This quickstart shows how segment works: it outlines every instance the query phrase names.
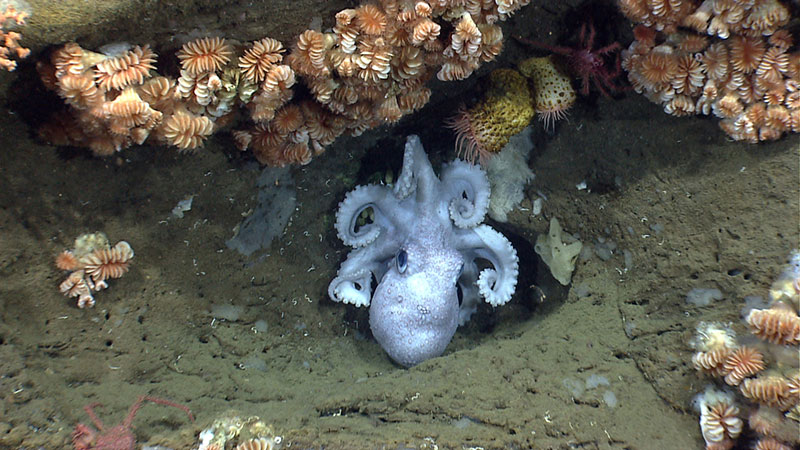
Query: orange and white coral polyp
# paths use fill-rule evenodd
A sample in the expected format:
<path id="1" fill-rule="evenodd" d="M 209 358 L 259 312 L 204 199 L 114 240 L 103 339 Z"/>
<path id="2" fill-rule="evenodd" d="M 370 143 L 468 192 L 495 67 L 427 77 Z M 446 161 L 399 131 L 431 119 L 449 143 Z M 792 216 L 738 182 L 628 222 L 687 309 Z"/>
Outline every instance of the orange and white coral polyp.
<path id="1" fill-rule="evenodd" d="M 748 315 L 746 319 L 752 330 L 752 333 L 758 337 L 774 344 L 785 345 L 796 345 L 800 344 L 800 317 L 791 307 L 782 302 L 778 302 L 770 308 L 763 310 L 754 309 Z"/>
<path id="2" fill-rule="evenodd" d="M 150 71 L 155 69 L 156 54 L 151 50 L 147 44 L 143 47 L 137 46 L 125 53 L 119 56 L 106 59 L 98 63 L 95 70 L 95 77 L 99 87 L 104 90 L 113 89 L 121 89 L 130 85 L 139 85 L 143 83 L 145 79 L 150 76 Z"/>
<path id="3" fill-rule="evenodd" d="M 730 348 L 724 347 L 704 352 L 698 352 L 693 355 L 692 362 L 696 370 L 705 372 L 713 376 L 719 376 L 726 375 L 728 371 L 724 367 L 726 362 L 732 351 Z"/>
<path id="4" fill-rule="evenodd" d="M 229 62 L 233 52 L 231 46 L 227 44 L 225 39 L 217 37 L 211 38 L 206 37 L 189 42 L 182 47 L 177 56 L 181 63 L 182 68 L 195 75 L 207 72 L 211 72 L 219 70 Z"/>
<path id="5" fill-rule="evenodd" d="M 744 396 L 760 404 L 779 409 L 783 411 L 788 409 L 797 404 L 797 396 L 793 394 L 792 386 L 789 380 L 781 376 L 773 375 L 768 375 L 755 378 L 749 378 L 744 380 L 740 386 L 740 390 Z"/>
<path id="6" fill-rule="evenodd" d="M 30 54 L 30 50 L 19 45 L 19 41 L 22 37 L 21 34 L 13 31 L 5 31 L 4 26 L 9 22 L 14 21 L 18 25 L 24 25 L 28 14 L 22 11 L 17 11 L 14 6 L 9 4 L 4 11 L 0 12 L 0 68 L 4 68 L 9 71 L 14 71 L 18 63 L 10 59 L 12 54 L 16 54 L 17 58 L 22 59 L 26 57 Z"/>
<path id="7" fill-rule="evenodd" d="M 709 386 L 704 393 L 695 398 L 700 411 L 700 424 L 702 435 L 706 444 L 706 449 L 732 448 L 733 440 L 737 438 L 743 429 L 743 421 L 738 417 L 739 409 L 734 402 L 732 394 L 725 391 L 719 391 Z"/>
<path id="8" fill-rule="evenodd" d="M 281 61 L 283 57 L 284 48 L 281 42 L 271 38 L 267 37 L 253 43 L 251 47 L 246 50 L 243 55 L 239 58 L 238 65 L 244 78 L 254 83 L 258 83 L 264 80 L 271 67 Z"/>
<path id="9" fill-rule="evenodd" d="M 387 24 L 387 20 L 386 16 L 376 5 L 370 4 L 366 4 L 355 10 L 355 19 L 361 31 L 369 35 L 381 35 L 383 32 Z"/>
<path id="10" fill-rule="evenodd" d="M 129 263 L 135 254 L 129 244 L 125 241 L 120 241 L 112 249 L 99 249 L 86 257 L 86 274 L 91 276 L 92 280 L 96 282 L 102 281 L 111 278 L 121 278 L 129 269 Z"/>
<path id="11" fill-rule="evenodd" d="M 725 382 L 730 385 L 738 385 L 742 380 L 759 372 L 765 369 L 765 366 L 762 353 L 756 349 L 751 347 L 744 346 L 737 349 L 730 354 L 723 365 L 723 370 L 728 373 L 725 377 Z"/>
<path id="12" fill-rule="evenodd" d="M 71 297 L 78 297 L 77 307 L 82 308 L 94 306 L 95 302 L 91 292 L 91 288 L 85 278 L 85 272 L 82 270 L 77 270 L 69 275 L 66 280 L 63 281 L 59 287 L 60 292 L 66 296 Z"/>
<path id="13" fill-rule="evenodd" d="M 165 119 L 161 130 L 164 137 L 169 144 L 178 147 L 180 151 L 191 151 L 201 146 L 207 137 L 211 135 L 215 124 L 206 116 L 197 116 L 184 111 L 179 111 Z"/>
<path id="14" fill-rule="evenodd" d="M 305 120 L 301 108 L 297 105 L 289 104 L 276 111 L 275 116 L 271 123 L 271 127 L 280 135 L 285 135 L 298 129 L 304 124 Z"/>
<path id="15" fill-rule="evenodd" d="M 72 271 L 80 268 L 80 263 L 77 257 L 69 250 L 65 250 L 56 257 L 55 263 L 58 268 L 62 270 Z"/>

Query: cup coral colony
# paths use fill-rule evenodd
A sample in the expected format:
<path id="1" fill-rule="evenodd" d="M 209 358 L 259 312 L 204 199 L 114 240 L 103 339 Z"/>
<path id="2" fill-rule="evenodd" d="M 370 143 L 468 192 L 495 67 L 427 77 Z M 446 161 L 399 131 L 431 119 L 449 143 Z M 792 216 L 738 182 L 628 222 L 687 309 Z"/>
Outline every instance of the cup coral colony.
<path id="1" fill-rule="evenodd" d="M 155 52 L 147 45 L 122 48 L 111 54 L 96 53 L 69 42 L 36 65 L 45 85 L 59 95 L 69 106 L 68 112 L 56 115 L 38 133 L 52 144 L 88 147 L 98 156 L 109 155 L 136 144 L 158 143 L 176 147 L 181 151 L 192 151 L 202 146 L 208 136 L 233 121 L 235 108 L 246 108 L 253 125 L 232 132 L 238 149 L 251 150 L 258 161 L 268 165 L 305 164 L 343 133 L 355 135 L 385 123 L 392 123 L 427 104 L 431 92 L 425 83 L 434 76 L 443 81 L 467 79 L 482 63 L 493 60 L 502 49 L 503 33 L 498 24 L 530 1 L 526 0 L 505 0 L 474 2 L 452 1 L 417 2 L 385 0 L 338 12 L 332 30 L 309 29 L 300 34 L 289 47 L 269 36 L 243 46 L 220 37 L 206 37 L 186 43 L 176 55 L 182 68 L 177 78 L 157 73 Z M 301 82 L 311 95 L 296 99 L 294 87 Z"/>
<path id="2" fill-rule="evenodd" d="M 676 116 L 713 115 L 721 119 L 719 125 L 732 139 L 753 142 L 778 139 L 786 133 L 800 133 L 800 52 L 791 50 L 794 46 L 794 37 L 786 27 L 791 17 L 789 8 L 777 0 L 731 0 L 671 1 L 619 0 L 619 7 L 627 17 L 638 24 L 634 30 L 635 39 L 623 53 L 623 66 L 634 89 L 656 103 L 663 105 L 665 112 Z"/>
<path id="3" fill-rule="evenodd" d="M 266 165 L 306 164 L 342 134 L 356 135 L 385 123 L 392 123 L 427 104 L 432 91 L 425 84 L 434 76 L 443 81 L 462 80 L 501 52 L 504 36 L 498 24 L 530 1 L 526 0 L 469 1 L 441 0 L 426 2 L 383 0 L 340 11 L 331 30 L 308 29 L 287 46 L 269 36 L 245 45 L 214 36 L 188 41 L 176 55 L 182 67 L 177 77 L 157 73 L 155 52 L 146 45 L 118 49 L 105 55 L 68 43 L 37 64 L 43 83 L 64 99 L 70 111 L 55 115 L 38 133 L 51 144 L 83 146 L 102 156 L 145 142 L 173 146 L 184 152 L 200 148 L 211 134 L 235 121 L 235 109 L 246 108 L 252 125 L 232 131 L 237 148 L 252 151 L 257 160 Z M 749 142 L 770 141 L 800 130 L 800 52 L 794 51 L 794 39 L 787 27 L 791 12 L 778 0 L 699 0 L 672 1 L 618 0 L 619 9 L 636 24 L 634 41 L 623 51 L 622 64 L 634 89 L 675 116 L 714 115 L 720 118 L 720 127 L 732 138 Z M 529 115 L 526 108 L 503 106 L 490 99 L 454 118 L 450 125 L 456 130 L 463 153 L 471 160 L 486 160 L 517 126 L 502 119 L 504 111 L 523 110 L 521 122 Z M 547 58 L 526 62 L 528 76 L 534 78 L 533 107 L 547 125 L 564 116 L 576 96 L 568 80 Z M 601 66 L 603 54 L 592 54 L 594 28 L 590 30 L 589 47 L 567 53 L 567 67 L 576 55 L 596 56 L 578 73 L 586 95 L 590 79 L 601 79 L 600 91 L 615 90 L 612 70 Z M 8 33 L 6 53 L 25 50 L 17 45 L 20 34 Z M 295 96 L 298 84 L 303 84 L 310 95 Z M 6 16 L 23 24 L 25 16 L 14 16 L 14 10 Z M 13 62 L 4 56 L 4 64 L 13 69 Z M 501 119 L 488 117 L 497 112 Z"/>
<path id="4" fill-rule="evenodd" d="M 718 381 L 718 386 L 711 385 L 694 400 L 700 415 L 700 427 L 708 449 L 731 449 L 746 424 L 758 437 L 756 449 L 790 449 L 800 445 L 800 434 L 798 430 L 800 419 L 800 378 L 798 355 L 800 347 L 800 253 L 795 252 L 791 255 L 789 264 L 773 284 L 769 292 L 769 304 L 763 309 L 752 309 L 747 313 L 745 321 L 753 338 L 738 339 L 730 325 L 701 322 L 697 328 L 697 333 L 690 345 L 697 350 L 692 359 L 693 365 L 699 371 Z"/>

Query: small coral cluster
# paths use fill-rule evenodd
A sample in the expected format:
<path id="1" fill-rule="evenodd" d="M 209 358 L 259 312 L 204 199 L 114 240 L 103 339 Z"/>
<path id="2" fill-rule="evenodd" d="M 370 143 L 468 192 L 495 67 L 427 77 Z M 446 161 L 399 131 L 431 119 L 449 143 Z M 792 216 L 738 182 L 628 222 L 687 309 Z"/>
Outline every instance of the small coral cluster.
<path id="1" fill-rule="evenodd" d="M 496 22 L 503 20 L 530 0 L 378 0 L 340 11 L 330 32 L 309 29 L 298 36 L 287 52 L 282 43 L 268 37 L 243 46 L 218 37 L 199 39 L 185 44 L 177 55 L 182 68 L 178 79 L 155 74 L 156 55 L 148 46 L 126 49 L 114 55 L 97 54 L 70 43 L 54 52 L 49 62 L 39 63 L 39 71 L 46 86 L 57 92 L 70 107 L 70 111 L 39 131 L 50 143 L 90 147 L 96 155 L 108 155 L 131 145 L 151 141 L 190 150 L 200 147 L 209 135 L 233 120 L 237 104 L 245 106 L 254 125 L 232 132 L 238 149 L 250 149 L 261 163 L 276 166 L 294 163 L 305 164 L 343 133 L 357 135 L 370 128 L 395 121 L 426 104 L 432 92 L 424 85 L 435 75 L 443 81 L 467 78 L 482 63 L 493 59 L 502 49 L 503 34 Z M 295 85 L 302 82 L 306 89 L 295 98 Z"/>
<path id="2" fill-rule="evenodd" d="M 57 256 L 55 263 L 59 269 L 70 272 L 67 277 L 59 286 L 60 292 L 69 297 L 78 297 L 77 307 L 82 308 L 93 307 L 95 303 L 92 293 L 107 288 L 106 279 L 121 278 L 129 269 L 129 264 L 134 255 L 132 248 L 126 241 L 121 241 L 111 247 L 106 235 L 101 232 L 83 234 L 76 238 L 73 249 L 64 251 Z"/>
<path id="3" fill-rule="evenodd" d="M 692 360 L 696 369 L 713 377 L 722 379 L 727 386 L 737 387 L 744 400 L 748 425 L 759 437 L 755 449 L 791 449 L 800 444 L 800 372 L 798 356 L 800 345 L 800 253 L 795 252 L 787 268 L 771 287 L 769 306 L 765 309 L 752 309 L 745 318 L 754 339 L 738 342 L 732 328 L 718 323 L 700 323 L 692 345 L 697 351 Z M 701 415 L 700 426 L 708 449 L 731 449 L 743 428 L 742 414 L 733 392 L 711 386 L 696 399 Z"/>
<path id="4" fill-rule="evenodd" d="M 58 114 L 38 131 L 41 137 L 56 145 L 88 146 L 95 155 L 106 156 L 134 144 L 141 144 L 150 139 L 177 147 L 183 151 L 192 150 L 202 145 L 204 141 L 215 129 L 216 121 L 231 110 L 233 99 L 248 96 L 247 85 L 221 71 L 222 65 L 229 61 L 232 53 L 225 40 L 204 38 L 186 44 L 178 54 L 182 66 L 181 75 L 177 80 L 154 74 L 157 55 L 147 45 L 113 50 L 115 57 L 82 49 L 77 43 L 69 43 L 53 52 L 49 62 L 40 61 L 36 66 L 46 87 L 56 92 L 69 106 L 68 114 Z"/>
<path id="5" fill-rule="evenodd" d="M 0 12 L 0 68 L 4 68 L 9 71 L 15 70 L 17 62 L 10 58 L 15 57 L 21 60 L 30 54 L 30 50 L 21 46 L 19 42 L 22 37 L 20 33 L 6 30 L 6 22 L 12 22 L 19 26 L 23 26 L 29 14 L 19 11 L 12 5 L 7 5 L 4 12 Z"/>
<path id="6" fill-rule="evenodd" d="M 229 411 L 214 421 L 210 427 L 203 430 L 199 435 L 199 443 L 197 447 L 192 447 L 198 450 L 281 450 L 283 438 L 274 434 L 273 429 L 257 416 L 252 416 L 243 420 L 235 411 Z"/>
<path id="7" fill-rule="evenodd" d="M 754 142 L 779 139 L 783 134 L 800 132 L 800 53 L 787 26 L 790 19 L 789 7 L 775 0 L 629 0 L 617 0 L 626 17 L 639 24 L 634 30 L 635 40 L 623 54 L 623 66 L 634 89 L 652 101 L 663 105 L 666 112 L 673 115 L 712 114 L 722 119 L 719 126 L 733 139 Z"/>

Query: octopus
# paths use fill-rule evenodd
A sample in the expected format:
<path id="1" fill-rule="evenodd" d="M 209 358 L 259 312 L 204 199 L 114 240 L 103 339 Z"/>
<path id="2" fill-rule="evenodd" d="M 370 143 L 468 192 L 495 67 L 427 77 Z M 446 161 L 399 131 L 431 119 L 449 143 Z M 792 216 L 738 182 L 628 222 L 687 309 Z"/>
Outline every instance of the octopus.
<path id="1" fill-rule="evenodd" d="M 338 236 L 347 245 L 353 248 L 329 285 L 328 292 L 331 300 L 361 307 L 369 306 L 369 322 L 374 337 L 392 360 L 407 368 L 442 354 L 454 335 L 458 326 L 467 322 L 476 310 L 481 298 L 494 307 L 508 303 L 515 291 L 518 272 L 518 259 L 516 251 L 506 237 L 483 222 L 489 204 L 490 186 L 485 172 L 478 166 L 459 160 L 443 165 L 440 177 L 436 176 L 418 136 L 407 137 L 400 176 L 392 186 L 376 185 L 358 186 L 346 195 L 337 212 L 335 225 Z M 359 219 L 366 210 L 373 219 L 365 224 Z M 378 284 L 372 294 L 373 276 Z"/>

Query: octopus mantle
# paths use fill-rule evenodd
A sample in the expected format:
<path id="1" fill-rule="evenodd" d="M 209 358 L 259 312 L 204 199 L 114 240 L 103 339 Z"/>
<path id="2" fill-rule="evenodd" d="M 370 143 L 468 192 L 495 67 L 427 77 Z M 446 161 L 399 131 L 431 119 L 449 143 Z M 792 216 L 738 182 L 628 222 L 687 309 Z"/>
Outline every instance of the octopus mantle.
<path id="1" fill-rule="evenodd" d="M 485 174 L 479 167 L 457 160 L 443 167 L 440 180 L 435 174 L 418 137 L 411 135 L 407 140 L 401 173 L 393 187 L 378 185 L 358 186 L 340 203 L 336 219 L 336 232 L 345 244 L 353 248 L 327 289 L 331 300 L 370 307 L 370 326 L 376 339 L 393 360 L 407 367 L 442 354 L 460 324 L 465 323 L 476 310 L 481 297 L 494 307 L 507 303 L 515 290 L 518 271 L 518 258 L 515 250 L 504 236 L 487 225 L 482 225 L 489 202 L 490 187 Z M 357 223 L 361 213 L 370 208 L 374 214 L 372 222 L 362 226 Z M 478 271 L 477 260 L 486 260 L 492 267 Z M 373 296 L 370 289 L 373 275 L 379 281 Z M 459 306 L 458 287 L 463 297 Z"/>

